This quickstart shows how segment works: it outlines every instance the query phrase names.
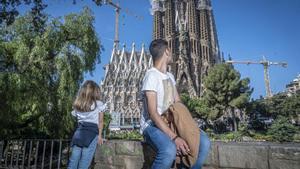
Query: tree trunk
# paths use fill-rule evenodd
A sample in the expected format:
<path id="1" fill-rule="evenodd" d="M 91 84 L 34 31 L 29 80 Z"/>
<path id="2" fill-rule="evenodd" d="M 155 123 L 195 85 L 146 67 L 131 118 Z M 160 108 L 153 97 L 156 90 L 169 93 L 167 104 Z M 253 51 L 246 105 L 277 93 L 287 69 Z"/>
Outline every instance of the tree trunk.
<path id="1" fill-rule="evenodd" d="M 238 128 L 237 119 L 235 115 L 234 108 L 231 108 L 231 112 L 233 123 L 232 125 L 234 126 L 232 126 L 235 132 L 239 131 L 238 130 Z"/>

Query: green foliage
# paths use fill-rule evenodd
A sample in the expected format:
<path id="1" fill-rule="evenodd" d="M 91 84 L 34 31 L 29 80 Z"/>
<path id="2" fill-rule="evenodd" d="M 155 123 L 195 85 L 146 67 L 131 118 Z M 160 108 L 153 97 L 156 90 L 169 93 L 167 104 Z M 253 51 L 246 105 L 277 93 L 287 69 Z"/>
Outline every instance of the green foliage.
<path id="1" fill-rule="evenodd" d="M 122 130 L 118 131 L 110 132 L 110 134 L 108 138 L 111 139 L 115 139 L 130 140 L 139 140 L 139 141 L 143 140 L 143 136 L 136 130 Z"/>
<path id="2" fill-rule="evenodd" d="M 246 123 L 241 123 L 238 130 L 240 132 L 242 136 L 251 136 L 251 134 Z"/>
<path id="3" fill-rule="evenodd" d="M 109 135 L 110 135 L 110 131 L 109 126 L 112 119 L 111 114 L 108 113 L 110 112 L 105 112 L 104 115 L 104 119 L 103 134 L 104 136 L 102 137 L 106 138 L 108 134 Z"/>
<path id="4" fill-rule="evenodd" d="M 104 115 L 104 127 L 103 128 L 107 130 L 108 130 L 109 126 L 110 123 L 112 119 L 111 114 L 110 114 L 107 112 L 105 112 Z"/>
<path id="5" fill-rule="evenodd" d="M 181 99 L 183 102 L 187 107 L 190 111 L 193 117 L 195 117 L 206 120 L 209 116 L 213 114 L 213 113 L 210 112 L 213 111 L 209 108 L 205 100 L 200 98 L 190 98 L 188 94 L 183 93 L 182 95 L 181 93 Z"/>
<path id="6" fill-rule="evenodd" d="M 251 115 L 250 113 L 251 118 L 250 125 L 252 129 L 259 130 L 266 130 L 269 128 L 257 118 L 257 115 L 261 115 L 260 116 L 272 118 L 276 120 L 278 117 L 283 116 L 287 118 L 290 122 L 298 123 L 299 125 L 300 102 L 300 94 L 296 94 L 292 96 L 289 97 L 285 94 L 276 94 L 278 95 L 274 95 L 272 98 L 264 99 L 259 99 L 252 102 L 250 107 Z"/>
<path id="7" fill-rule="evenodd" d="M 290 97 L 285 94 L 277 94 L 270 98 L 257 100 L 252 103 L 252 109 L 259 112 L 260 113 L 267 116 L 271 116 L 276 119 L 279 116 L 284 116 L 289 118 L 290 119 L 296 119 L 300 112 L 300 94 L 296 94 L 291 96 Z"/>
<path id="8" fill-rule="evenodd" d="M 212 68 L 204 82 L 205 90 L 203 98 L 191 98 L 186 94 L 181 94 L 181 99 L 192 113 L 194 117 L 196 117 L 208 120 L 214 120 L 213 126 L 213 130 L 209 128 L 206 132 L 212 140 L 233 141 L 255 140 L 260 141 L 289 141 L 300 142 L 300 132 L 299 128 L 291 124 L 292 120 L 297 122 L 297 118 L 299 117 L 300 107 L 300 95 L 298 94 L 288 97 L 283 94 L 274 95 L 274 97 L 267 99 L 261 99 L 254 101 L 249 104 L 249 98 L 252 91 L 249 87 L 249 79 L 244 79 L 240 80 L 240 76 L 238 72 L 233 69 L 230 65 L 217 65 L 216 67 Z M 247 123 L 241 123 L 236 132 L 228 132 L 221 134 L 215 134 L 224 132 L 224 121 L 218 119 L 220 116 L 229 115 L 225 113 L 232 112 L 233 109 L 243 109 L 248 112 L 252 112 L 251 116 L 253 116 L 249 126 Z M 268 131 L 266 124 L 265 124 L 257 118 L 257 113 L 264 117 L 271 117 L 276 120 Z M 231 121 L 234 119 L 228 119 Z M 252 130 L 249 129 L 250 126 Z"/>
<path id="9" fill-rule="evenodd" d="M 272 141 L 272 136 L 268 135 L 265 133 L 256 133 L 252 136 L 255 140 L 260 141 Z"/>
<path id="10" fill-rule="evenodd" d="M 71 14 L 63 18 L 50 19 L 43 25 L 43 29 L 37 30 L 31 21 L 34 16 L 30 13 L 24 16 L 17 18 L 14 23 L 8 26 L 2 26 L 0 30 L 0 56 L 7 67 L 11 67 L 10 71 L 0 73 L 0 128 L 1 138 L 37 137 L 66 138 L 72 130 L 74 126 L 70 113 L 72 109 L 72 103 L 82 81 L 84 73 L 93 71 L 95 67 L 96 61 L 100 62 L 100 55 L 101 47 L 93 25 L 94 19 L 90 10 L 86 7 L 80 14 Z"/>
<path id="11" fill-rule="evenodd" d="M 234 141 L 242 141 L 242 134 L 239 132 L 229 132 L 231 133 L 222 134 L 221 133 L 220 138 L 221 140 Z"/>
<path id="12" fill-rule="evenodd" d="M 279 95 L 275 95 L 270 99 L 265 101 L 265 105 L 266 105 L 270 114 L 275 118 L 276 118 L 279 116 L 284 116 L 290 118 L 290 119 L 295 118 L 299 115 L 300 111 L 300 94 L 296 94 L 292 96 L 289 97 L 283 94 L 277 94 Z"/>
<path id="13" fill-rule="evenodd" d="M 279 116 L 275 121 L 271 126 L 271 127 L 268 131 L 268 135 L 270 135 L 273 141 L 286 142 L 288 142 L 293 141 L 294 137 L 293 139 L 294 136 L 300 128 L 293 125 L 290 122 L 287 117 Z"/>
<path id="14" fill-rule="evenodd" d="M 17 7 L 20 5 L 32 5 L 30 13 L 34 16 L 32 23 L 40 23 L 40 21 L 44 20 L 45 14 L 43 13 L 44 9 L 48 6 L 42 1 L 44 0 L 1 0 L 0 3 L 1 7 L 0 14 L 0 24 L 4 24 L 11 25 L 15 20 L 15 19 L 19 14 Z M 103 4 L 103 0 L 92 0 L 97 6 L 101 6 Z M 76 0 L 73 0 L 73 4 L 76 4 Z"/>
<path id="15" fill-rule="evenodd" d="M 208 75 L 204 81 L 205 92 L 204 93 L 204 99 L 208 101 L 209 106 L 214 107 L 219 111 L 223 111 L 230 107 L 239 108 L 244 108 L 248 102 L 250 98 L 252 91 L 249 86 L 250 81 L 248 78 L 240 79 L 240 75 L 231 65 L 225 64 L 218 64 L 209 70 Z"/>
<path id="16" fill-rule="evenodd" d="M 264 123 L 257 119 L 255 119 L 250 122 L 251 129 L 258 130 L 265 130 L 266 129 L 266 125 Z"/>
<path id="17" fill-rule="evenodd" d="M 266 100 L 262 98 L 263 99 L 258 99 L 254 101 L 251 102 L 249 106 L 250 111 L 257 112 L 259 112 L 260 115 L 265 116 L 270 116 L 270 115 L 267 104 L 267 100 Z"/>
<path id="18" fill-rule="evenodd" d="M 1 6 L 0 17 L 0 24 L 5 24 L 9 25 L 13 23 L 15 20 L 15 19 L 19 14 L 19 13 L 16 8 L 23 3 L 23 4 L 30 5 L 34 4 L 33 5 L 30 12 L 34 17 L 32 21 L 33 24 L 39 23 L 44 20 L 45 14 L 44 16 L 43 11 L 47 6 L 48 5 L 44 4 L 42 0 L 4 0 L 0 1 Z"/>
<path id="19" fill-rule="evenodd" d="M 224 115 L 228 112 L 230 112 L 235 125 L 234 126 L 236 132 L 237 130 L 237 120 L 234 113 L 234 109 L 241 109 L 246 108 L 250 98 L 252 91 L 249 86 L 250 81 L 249 78 L 241 79 L 239 72 L 234 69 L 233 66 L 226 64 L 218 64 L 209 70 L 208 74 L 204 80 L 204 92 L 203 99 L 207 102 L 208 107 L 212 108 L 213 115 L 210 117 L 214 120 Z"/>
<path id="20" fill-rule="evenodd" d="M 298 142 L 299 144 L 300 140 L 300 132 L 298 131 L 299 132 L 295 134 L 293 138 L 294 142 Z"/>
<path id="21" fill-rule="evenodd" d="M 209 136 L 210 139 L 214 141 L 219 141 L 217 140 L 226 141 L 239 141 L 239 142 L 243 140 L 244 135 L 240 132 L 228 132 L 221 134 L 216 134 L 212 131 L 206 131 Z"/>

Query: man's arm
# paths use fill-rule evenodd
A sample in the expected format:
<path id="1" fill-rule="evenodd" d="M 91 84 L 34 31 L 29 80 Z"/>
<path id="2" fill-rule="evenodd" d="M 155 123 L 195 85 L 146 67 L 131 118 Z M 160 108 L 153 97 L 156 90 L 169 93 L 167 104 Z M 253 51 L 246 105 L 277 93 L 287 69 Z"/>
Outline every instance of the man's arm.
<path id="1" fill-rule="evenodd" d="M 152 91 L 146 91 L 145 93 L 147 101 L 148 111 L 151 119 L 159 129 L 163 131 L 165 133 L 175 142 L 177 150 L 179 150 L 185 155 L 187 155 L 190 150 L 186 142 L 181 138 L 176 135 L 166 124 L 161 118 L 161 117 L 157 111 L 157 96 L 156 92 Z"/>
<path id="2" fill-rule="evenodd" d="M 151 119 L 159 129 L 160 129 L 165 133 L 172 139 L 176 137 L 177 136 L 167 125 L 162 119 L 158 112 L 157 111 L 157 96 L 156 92 L 152 91 L 146 91 L 145 94 L 146 95 L 148 111 Z"/>

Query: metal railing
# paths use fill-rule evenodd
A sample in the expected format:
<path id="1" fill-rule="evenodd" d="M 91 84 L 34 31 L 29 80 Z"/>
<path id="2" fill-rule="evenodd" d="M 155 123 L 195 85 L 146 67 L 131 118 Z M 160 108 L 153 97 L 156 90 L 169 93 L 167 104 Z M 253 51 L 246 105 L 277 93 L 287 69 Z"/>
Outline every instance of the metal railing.
<path id="1" fill-rule="evenodd" d="M 66 168 L 68 161 L 70 153 L 70 140 L 58 139 L 25 139 L 21 140 L 12 140 L 0 141 L 0 168 L 18 168 L 27 169 L 31 168 L 36 169 L 41 169 Z"/>

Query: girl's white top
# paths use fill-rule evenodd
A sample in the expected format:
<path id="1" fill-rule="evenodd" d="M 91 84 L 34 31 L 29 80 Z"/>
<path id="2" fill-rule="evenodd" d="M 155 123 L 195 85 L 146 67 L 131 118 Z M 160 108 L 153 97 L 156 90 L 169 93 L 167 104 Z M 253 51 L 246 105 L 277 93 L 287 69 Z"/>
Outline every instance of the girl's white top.
<path id="1" fill-rule="evenodd" d="M 86 112 L 82 112 L 75 110 L 74 110 L 70 113 L 77 118 L 78 122 L 87 122 L 94 123 L 98 125 L 99 121 L 99 113 L 103 113 L 103 112 L 106 108 L 106 104 L 105 104 L 97 99 L 96 104 L 94 102 L 91 106 L 91 110 L 93 111 Z"/>

